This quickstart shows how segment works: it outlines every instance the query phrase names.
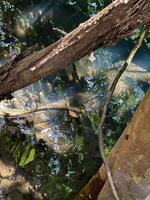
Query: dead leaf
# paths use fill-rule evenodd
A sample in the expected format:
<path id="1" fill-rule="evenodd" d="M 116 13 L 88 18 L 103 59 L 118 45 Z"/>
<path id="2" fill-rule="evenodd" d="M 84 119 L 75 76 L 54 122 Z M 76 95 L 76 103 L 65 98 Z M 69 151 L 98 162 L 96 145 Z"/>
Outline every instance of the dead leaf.
<path id="1" fill-rule="evenodd" d="M 69 114 L 68 112 L 69 116 L 70 116 L 74 118 L 78 118 L 78 115 L 73 111 L 69 110 Z"/>

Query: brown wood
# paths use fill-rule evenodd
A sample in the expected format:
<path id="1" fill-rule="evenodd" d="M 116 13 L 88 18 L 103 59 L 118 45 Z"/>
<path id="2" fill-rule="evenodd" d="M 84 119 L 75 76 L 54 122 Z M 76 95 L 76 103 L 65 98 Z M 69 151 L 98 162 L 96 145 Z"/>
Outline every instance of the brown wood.
<path id="1" fill-rule="evenodd" d="M 149 177 L 150 171 L 150 150 L 149 146 L 150 142 L 150 97 L 150 88 L 146 94 L 144 98 L 131 120 L 128 124 L 124 131 L 122 135 L 112 150 L 108 158 L 109 165 L 112 170 L 114 179 L 120 196 L 122 200 L 133 200 L 137 199 L 144 200 L 147 198 L 150 193 L 150 175 Z M 97 173 L 90 181 L 80 192 L 76 197 L 75 200 L 89 200 L 91 195 L 93 197 L 92 200 L 97 200 L 97 194 L 99 193 L 98 200 L 114 200 L 111 189 L 110 189 L 106 174 L 104 165 L 103 164 Z"/>
<path id="2" fill-rule="evenodd" d="M 100 173 L 98 173 L 94 175 L 90 181 L 77 195 L 74 199 L 75 200 L 96 200 L 100 191 L 102 188 L 106 180 L 104 179 L 103 181 L 103 178 L 98 174 Z"/>
<path id="3" fill-rule="evenodd" d="M 48 75 L 58 72 L 66 67 L 70 66 L 73 63 L 82 57 L 86 55 L 98 47 L 110 46 L 115 43 L 122 38 L 126 37 L 132 34 L 133 30 L 138 26 L 143 24 L 148 25 L 150 22 L 150 0 L 115 0 L 108 6 L 96 15 L 81 25 L 76 29 L 68 34 L 63 38 L 52 45 L 40 51 L 36 52 L 20 61 L 14 63 L 5 71 L 0 72 L 0 96 L 1 100 L 5 96 L 10 93 L 26 86 Z"/>

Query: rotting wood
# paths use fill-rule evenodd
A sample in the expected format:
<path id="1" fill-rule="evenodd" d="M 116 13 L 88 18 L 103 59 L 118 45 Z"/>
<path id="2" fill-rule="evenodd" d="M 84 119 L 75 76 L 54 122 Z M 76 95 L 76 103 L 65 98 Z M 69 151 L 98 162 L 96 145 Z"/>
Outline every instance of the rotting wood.
<path id="1" fill-rule="evenodd" d="M 5 72 L 0 76 L 0 99 L 4 98 L 9 94 L 30 84 L 42 78 L 47 76 L 58 72 L 66 67 L 68 67 L 73 63 L 94 50 L 99 47 L 111 46 L 113 44 L 125 37 L 127 37 L 132 34 L 133 30 L 138 26 L 143 24 L 148 25 L 150 22 L 150 0 L 115 0 L 108 6 L 96 15 L 81 25 L 76 29 L 68 34 L 63 38 L 58 41 L 52 45 L 28 56 L 22 60 L 13 63 L 13 65 Z"/>

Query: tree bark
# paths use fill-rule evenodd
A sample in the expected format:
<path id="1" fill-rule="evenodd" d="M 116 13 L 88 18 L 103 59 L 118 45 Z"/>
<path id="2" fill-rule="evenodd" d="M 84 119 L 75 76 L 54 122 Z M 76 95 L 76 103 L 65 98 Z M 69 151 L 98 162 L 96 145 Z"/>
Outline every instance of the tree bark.
<path id="1" fill-rule="evenodd" d="M 18 61 L 14 61 L 9 67 L 5 68 L 0 71 L 0 100 L 12 92 L 24 87 L 48 75 L 58 72 L 66 67 L 70 66 L 73 63 L 94 50 L 99 47 L 110 46 L 115 43 L 119 40 L 132 34 L 133 30 L 138 26 L 143 24 L 148 25 L 150 22 L 150 0 L 115 0 L 108 6 L 96 15 L 81 25 L 76 29 L 68 34 L 63 38 L 58 41 L 52 45 L 38 52 L 35 52 L 22 60 Z"/>
<path id="2" fill-rule="evenodd" d="M 118 141 L 112 150 L 108 158 L 109 165 L 112 170 L 114 179 L 120 196 L 122 200 L 145 200 L 150 193 L 150 159 L 149 154 L 150 156 L 150 150 L 149 146 L 150 142 L 150 114 L 149 116 L 150 110 L 150 89 L 149 89 L 140 105 Z M 108 182 L 107 177 L 104 166 L 103 164 L 97 173 L 90 181 L 81 191 L 76 197 L 75 200 L 91 200 L 89 199 L 96 200 L 98 196 L 98 200 L 112 200 L 114 199 Z"/>

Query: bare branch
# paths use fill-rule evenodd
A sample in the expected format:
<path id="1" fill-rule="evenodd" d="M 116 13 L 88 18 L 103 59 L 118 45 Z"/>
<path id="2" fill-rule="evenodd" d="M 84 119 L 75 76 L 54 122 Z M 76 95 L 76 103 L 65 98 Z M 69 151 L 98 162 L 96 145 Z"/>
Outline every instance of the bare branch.
<path id="1" fill-rule="evenodd" d="M 8 111 L 7 112 L 1 111 L 0 112 L 0 116 L 3 117 L 8 116 L 9 118 L 13 118 L 24 117 L 28 115 L 33 114 L 36 112 L 44 111 L 49 110 L 64 110 L 71 111 L 76 113 L 80 113 L 82 112 L 79 108 L 70 106 L 68 102 L 66 101 L 61 101 L 59 102 L 49 103 L 45 105 L 40 106 L 34 109 L 28 110 L 30 111 L 26 111 L 15 109 L 8 109 Z"/>
<path id="2" fill-rule="evenodd" d="M 120 200 L 118 193 L 116 189 L 116 187 L 114 183 L 111 171 L 104 153 L 104 145 L 103 130 L 106 116 L 108 108 L 110 101 L 115 89 L 118 82 L 118 81 L 123 73 L 126 69 L 128 67 L 137 51 L 140 47 L 143 41 L 145 34 L 146 33 L 148 28 L 146 28 L 144 27 L 135 45 L 131 51 L 126 61 L 117 74 L 113 82 L 112 83 L 110 88 L 107 94 L 105 103 L 102 114 L 101 121 L 101 122 L 96 132 L 98 134 L 99 138 L 99 147 L 102 159 L 103 160 L 107 175 L 109 183 L 111 187 L 112 192 L 114 196 L 115 200 Z"/>

